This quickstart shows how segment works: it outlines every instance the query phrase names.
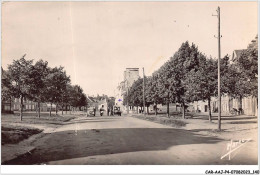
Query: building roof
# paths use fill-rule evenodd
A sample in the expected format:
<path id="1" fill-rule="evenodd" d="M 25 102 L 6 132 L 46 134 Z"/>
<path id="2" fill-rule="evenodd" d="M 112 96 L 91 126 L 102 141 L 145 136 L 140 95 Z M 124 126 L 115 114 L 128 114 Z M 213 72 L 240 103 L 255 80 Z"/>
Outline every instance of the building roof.
<path id="1" fill-rule="evenodd" d="M 241 55 L 243 51 L 247 50 L 246 49 L 242 49 L 240 50 L 235 50 L 233 51 L 232 60 L 233 61 Z"/>
<path id="2" fill-rule="evenodd" d="M 126 70 L 132 70 L 136 71 L 140 69 L 138 68 L 126 68 Z"/>
<path id="3" fill-rule="evenodd" d="M 96 102 L 94 98 L 89 96 L 87 96 L 87 101 L 91 103 Z"/>
<path id="4" fill-rule="evenodd" d="M 104 104 L 108 103 L 107 102 L 107 100 L 105 99 L 103 99 L 99 101 L 98 102 L 99 105 Z"/>

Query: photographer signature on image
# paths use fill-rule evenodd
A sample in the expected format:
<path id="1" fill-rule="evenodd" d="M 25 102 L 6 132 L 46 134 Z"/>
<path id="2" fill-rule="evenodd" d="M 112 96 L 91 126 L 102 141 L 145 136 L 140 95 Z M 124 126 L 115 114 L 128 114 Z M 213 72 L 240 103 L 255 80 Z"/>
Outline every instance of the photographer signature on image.
<path id="1" fill-rule="evenodd" d="M 231 159 L 231 153 L 232 153 L 238 149 L 243 146 L 248 142 L 252 140 L 251 138 L 247 139 L 235 140 L 230 139 L 232 140 L 228 143 L 227 144 L 227 153 L 222 156 L 221 159 L 222 159 L 228 156 L 230 161 Z"/>

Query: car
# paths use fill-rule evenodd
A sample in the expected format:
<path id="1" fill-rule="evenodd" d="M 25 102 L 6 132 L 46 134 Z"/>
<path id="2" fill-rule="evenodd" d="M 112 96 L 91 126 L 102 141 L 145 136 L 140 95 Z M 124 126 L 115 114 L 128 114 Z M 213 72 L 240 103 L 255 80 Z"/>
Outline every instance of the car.
<path id="1" fill-rule="evenodd" d="M 122 113 L 120 109 L 120 107 L 116 106 L 114 106 L 113 111 L 114 115 L 115 115 L 121 116 L 121 112 Z"/>

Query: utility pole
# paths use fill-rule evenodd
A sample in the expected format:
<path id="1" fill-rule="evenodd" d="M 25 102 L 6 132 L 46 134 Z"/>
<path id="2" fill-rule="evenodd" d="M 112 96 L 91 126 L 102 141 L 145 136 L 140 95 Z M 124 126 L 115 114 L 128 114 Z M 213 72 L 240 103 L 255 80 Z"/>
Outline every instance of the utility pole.
<path id="1" fill-rule="evenodd" d="M 143 107 L 144 115 L 146 115 L 145 108 L 145 79 L 144 70 L 144 66 L 143 68 Z"/>
<path id="2" fill-rule="evenodd" d="M 218 37 L 216 37 L 218 40 L 218 129 L 220 132 L 221 128 L 221 94 L 220 79 L 221 78 L 220 75 L 220 65 L 221 53 L 220 40 L 222 36 L 220 34 L 220 7 L 218 7 L 217 12 L 218 14 L 217 15 L 213 15 L 213 16 L 217 16 L 218 18 Z"/>

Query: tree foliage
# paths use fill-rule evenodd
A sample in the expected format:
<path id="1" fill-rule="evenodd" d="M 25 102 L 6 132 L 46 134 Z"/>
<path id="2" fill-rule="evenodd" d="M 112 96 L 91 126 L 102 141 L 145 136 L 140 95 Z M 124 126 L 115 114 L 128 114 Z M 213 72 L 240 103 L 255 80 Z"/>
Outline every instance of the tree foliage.
<path id="1" fill-rule="evenodd" d="M 49 93 L 45 90 L 47 89 L 46 78 L 49 73 L 50 69 L 48 66 L 48 62 L 46 61 L 40 60 L 36 62 L 35 65 L 32 65 L 29 74 L 29 80 L 31 85 L 29 89 L 30 95 L 29 99 L 35 102 L 37 102 L 38 117 L 40 117 L 40 103 L 47 102 L 46 93 Z"/>
<path id="2" fill-rule="evenodd" d="M 188 42 L 184 42 L 168 61 L 164 63 L 161 67 L 145 80 L 146 84 L 145 89 L 145 100 L 147 105 L 167 104 L 167 113 L 169 116 L 169 103 L 176 103 L 181 104 L 183 111 L 183 118 L 185 118 L 185 103 L 188 103 L 201 100 L 208 101 L 209 111 L 209 120 L 211 120 L 211 111 L 210 107 L 211 103 L 211 97 L 217 96 L 218 84 L 218 59 L 208 58 L 200 52 L 195 44 L 189 44 Z M 220 59 L 221 93 L 222 95 L 226 94 L 236 98 L 240 97 L 253 96 L 257 97 L 257 83 L 258 71 L 257 67 L 258 61 L 257 49 L 247 49 L 235 60 L 233 64 L 230 63 L 230 57 L 227 55 Z M 139 78 L 132 86 L 127 94 L 125 94 L 124 103 L 129 102 L 129 105 L 136 106 L 142 106 L 143 102 L 142 95 L 143 95 L 142 88 L 142 78 Z"/>
<path id="3" fill-rule="evenodd" d="M 26 60 L 24 55 L 23 57 L 17 60 L 13 60 L 12 64 L 8 65 L 8 70 L 5 72 L 4 79 L 2 75 L 2 100 L 5 100 L 10 97 L 15 98 L 19 98 L 21 103 L 20 112 L 20 116 L 22 121 L 23 109 L 23 102 L 25 98 L 38 103 L 38 117 L 40 117 L 40 103 L 49 103 L 54 104 L 63 108 L 64 105 L 69 105 L 73 106 L 78 107 L 86 106 L 87 103 L 86 96 L 83 92 L 82 88 L 78 85 L 74 86 L 70 85 L 70 77 L 66 73 L 63 67 L 56 67 L 52 68 L 48 66 L 48 61 L 40 60 L 33 64 L 33 60 Z M 50 110 L 50 116 L 51 114 L 51 108 Z"/>
<path id="4" fill-rule="evenodd" d="M 21 105 L 20 108 L 20 118 L 22 121 L 23 113 L 23 102 L 24 98 L 29 98 L 31 97 L 30 90 L 31 83 L 30 80 L 30 72 L 32 65 L 33 60 L 26 60 L 25 57 L 26 55 L 23 56 L 23 57 L 17 60 L 13 60 L 13 63 L 10 65 L 8 65 L 8 70 L 7 75 L 9 82 L 5 84 L 8 84 L 8 86 L 5 86 L 9 88 L 9 92 L 12 96 L 16 98 L 20 98 Z"/>

